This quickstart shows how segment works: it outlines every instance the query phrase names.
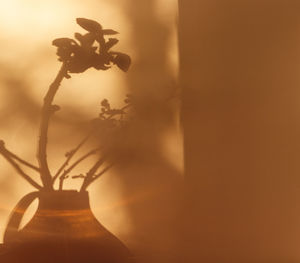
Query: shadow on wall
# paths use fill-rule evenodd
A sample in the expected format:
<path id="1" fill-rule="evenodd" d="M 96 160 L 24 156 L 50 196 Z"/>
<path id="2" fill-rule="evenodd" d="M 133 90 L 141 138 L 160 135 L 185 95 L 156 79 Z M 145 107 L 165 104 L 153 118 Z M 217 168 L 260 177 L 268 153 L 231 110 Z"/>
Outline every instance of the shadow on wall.
<path id="1" fill-rule="evenodd" d="M 137 100 L 135 131 L 130 139 L 129 147 L 124 155 L 124 161 L 118 173 L 122 182 L 124 196 L 133 196 L 134 200 L 128 204 L 127 208 L 131 219 L 133 229 L 129 244 L 141 262 L 180 262 L 181 253 L 178 247 L 181 231 L 179 226 L 182 216 L 179 211 L 181 204 L 183 181 L 181 172 L 166 159 L 163 153 L 163 135 L 171 129 L 176 132 L 179 104 L 179 98 L 167 99 L 177 93 L 177 80 L 173 75 L 168 64 L 168 55 L 170 51 L 170 39 L 172 35 L 172 26 L 164 24 L 157 15 L 156 2 L 151 0 L 135 1 L 128 1 L 126 12 L 130 20 L 133 35 L 132 46 L 137 53 L 128 78 L 128 91 L 136 96 Z M 177 147 L 181 147 L 179 139 L 173 142 Z"/>
<path id="2" fill-rule="evenodd" d="M 133 94 L 137 101 L 136 118 L 134 124 L 134 132 L 128 140 L 125 145 L 121 145 L 119 150 L 123 153 L 124 159 L 120 166 L 115 168 L 116 175 L 121 183 L 120 189 L 131 224 L 131 233 L 123 237 L 126 242 L 140 262 L 177 262 L 179 252 L 176 248 L 179 234 L 178 227 L 180 218 L 179 209 L 181 203 L 182 173 L 172 165 L 163 152 L 163 137 L 172 127 L 176 128 L 178 109 L 178 99 L 168 99 L 173 96 L 177 85 L 173 75 L 170 71 L 168 63 L 170 28 L 159 20 L 156 13 L 155 1 L 144 0 L 139 2 L 127 1 L 125 11 L 128 15 L 134 37 L 132 42 L 133 48 L 136 52 L 136 57 L 127 79 L 128 92 Z M 17 77 L 25 74 L 8 70 L 3 79 L 7 93 L 14 94 L 6 96 L 5 107 L 1 105 L 0 122 L 7 124 L 7 130 L 18 130 L 19 134 L 26 130 L 30 137 L 27 143 L 24 159 L 35 159 L 35 140 L 38 136 L 37 132 L 40 107 L 30 96 L 26 86 L 27 80 Z M 91 118 L 78 109 L 65 107 L 63 115 L 55 115 L 51 132 L 52 153 L 56 147 L 63 153 L 63 146 L 70 145 L 72 141 L 77 140 L 86 130 L 83 124 Z M 26 120 L 24 125 L 18 128 L 16 122 L 6 116 L 13 114 L 18 121 Z M 16 136 L 10 139 L 17 145 Z M 24 144 L 24 137 L 20 137 L 23 141 L 18 141 Z M 3 188 L 6 182 L 1 181 Z M 179 140 L 177 145 L 181 147 Z M 55 132 L 59 130 L 63 133 Z"/>

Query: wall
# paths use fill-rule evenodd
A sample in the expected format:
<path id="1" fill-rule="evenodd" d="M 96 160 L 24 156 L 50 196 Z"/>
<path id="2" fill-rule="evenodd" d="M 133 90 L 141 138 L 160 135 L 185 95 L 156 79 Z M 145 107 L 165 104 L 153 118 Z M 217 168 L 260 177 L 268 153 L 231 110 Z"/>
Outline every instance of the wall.
<path id="1" fill-rule="evenodd" d="M 213 0 L 181 0 L 179 6 L 180 21 L 181 83 L 183 91 L 183 104 L 182 115 L 185 138 L 185 151 L 186 187 L 187 197 L 185 209 L 185 231 L 186 241 L 183 245 L 188 262 L 299 262 L 300 226 L 299 194 L 300 181 L 299 142 L 300 86 L 300 22 L 299 11 L 300 5 L 299 1 Z"/>

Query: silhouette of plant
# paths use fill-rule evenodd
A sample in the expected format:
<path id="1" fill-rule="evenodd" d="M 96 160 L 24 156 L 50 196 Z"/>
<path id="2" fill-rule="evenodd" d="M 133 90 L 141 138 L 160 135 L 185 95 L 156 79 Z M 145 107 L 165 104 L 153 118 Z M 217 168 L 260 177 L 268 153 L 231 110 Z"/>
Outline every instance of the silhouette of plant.
<path id="1" fill-rule="evenodd" d="M 113 109 L 107 99 L 102 100 L 101 105 L 101 111 L 98 117 L 92 121 L 91 132 L 73 149 L 65 154 L 66 159 L 54 175 L 52 175 L 49 169 L 47 156 L 48 130 L 50 120 L 54 113 L 61 109 L 58 105 L 53 104 L 54 98 L 64 78 L 69 79 L 72 73 L 82 73 L 91 68 L 98 70 L 107 70 L 115 65 L 125 72 L 129 69 L 131 62 L 130 57 L 123 53 L 110 50 L 119 42 L 117 38 L 110 38 L 106 39 L 106 36 L 115 35 L 119 33 L 111 29 L 103 29 L 101 25 L 96 21 L 83 18 L 77 18 L 76 23 L 88 32 L 84 34 L 75 33 L 75 39 L 67 38 L 61 38 L 55 39 L 52 43 L 57 49 L 58 60 L 63 63 L 56 77 L 50 86 L 44 98 L 42 109 L 37 156 L 38 162 L 38 166 L 29 163 L 7 149 L 5 145 L 4 141 L 0 140 L 0 152 L 3 156 L 27 182 L 37 189 L 50 191 L 54 190 L 54 183 L 59 178 L 59 190 L 63 190 L 63 181 L 68 178 L 76 179 L 81 178 L 83 181 L 80 191 L 85 191 L 89 185 L 97 179 L 114 165 L 117 160 L 111 157 L 111 151 L 107 145 L 99 146 L 89 151 L 72 163 L 71 160 L 80 149 L 94 134 L 112 136 L 121 128 L 126 124 L 125 116 L 131 104 L 131 97 L 128 95 L 124 101 L 126 105 L 119 109 Z M 99 155 L 96 161 L 85 174 L 73 175 L 69 175 L 77 165 L 91 156 L 97 154 Z M 19 164 L 26 166 L 39 173 L 42 183 L 41 185 L 34 180 L 21 168 Z M 106 164 L 105 168 L 99 169 Z"/>

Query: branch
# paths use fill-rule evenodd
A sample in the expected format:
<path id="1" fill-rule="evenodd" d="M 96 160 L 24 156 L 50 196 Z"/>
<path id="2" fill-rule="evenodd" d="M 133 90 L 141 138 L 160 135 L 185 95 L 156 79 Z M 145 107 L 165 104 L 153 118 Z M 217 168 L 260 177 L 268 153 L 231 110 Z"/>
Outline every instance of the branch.
<path id="1" fill-rule="evenodd" d="M 37 166 L 33 165 L 26 161 L 22 159 L 10 151 L 6 149 L 5 148 L 6 153 L 10 155 L 10 157 L 18 161 L 28 167 L 29 167 L 38 172 L 40 172 L 40 170 Z"/>
<path id="2" fill-rule="evenodd" d="M 72 171 L 77 165 L 88 157 L 94 154 L 98 151 L 99 151 L 99 148 L 95 148 L 97 149 L 94 149 L 90 151 L 84 155 L 72 164 L 69 168 L 64 171 L 60 177 L 64 177 Z M 58 174 L 54 177 L 53 178 L 53 185 L 55 181 L 58 178 L 59 174 Z"/>
<path id="3" fill-rule="evenodd" d="M 61 176 L 59 179 L 59 191 L 62 191 L 63 190 L 63 186 L 64 180 L 68 178 L 68 176 Z"/>
<path id="4" fill-rule="evenodd" d="M 98 169 L 104 162 L 106 158 L 104 157 L 103 157 L 99 159 L 92 167 L 87 173 L 82 185 L 80 191 L 84 191 L 90 183 L 91 178 L 94 176 Z"/>
<path id="5" fill-rule="evenodd" d="M 118 110 L 123 111 L 132 106 L 132 104 L 128 104 L 126 105 L 120 109 Z M 116 115 L 120 115 L 120 113 L 114 113 L 110 114 L 110 116 L 106 119 L 110 120 L 111 119 Z M 122 114 L 123 116 L 123 113 Z"/>
<path id="6" fill-rule="evenodd" d="M 67 73 L 67 67 L 65 63 L 63 63 L 60 70 L 52 84 L 51 84 L 47 93 L 44 99 L 44 103 L 42 108 L 42 112 L 40 128 L 40 135 L 39 139 L 37 156 L 41 173 L 41 179 L 43 184 L 45 188 L 49 190 L 53 190 L 52 179 L 47 160 L 47 142 L 48 128 L 51 115 L 54 113 L 54 105 L 52 105 L 53 100 L 60 85 Z"/>
<path id="7" fill-rule="evenodd" d="M 91 134 L 90 134 L 84 138 L 78 145 L 75 149 L 71 150 L 69 155 L 65 161 L 62 165 L 58 170 L 52 180 L 52 183 L 56 182 L 55 181 L 59 176 L 63 170 L 69 163 L 69 162 L 76 153 L 81 147 L 89 138 Z"/>
<path id="8" fill-rule="evenodd" d="M 34 187 L 40 190 L 42 187 L 37 183 L 21 169 L 19 165 L 12 159 L 5 149 L 1 147 L 0 150 L 0 152 L 5 159 L 10 163 L 21 176 Z"/>
<path id="9" fill-rule="evenodd" d="M 109 165 L 100 172 L 100 173 L 93 176 L 83 185 L 82 186 L 80 190 L 81 192 L 86 190 L 88 186 L 96 180 L 106 172 L 112 167 L 116 164 L 114 163 L 113 163 Z"/>

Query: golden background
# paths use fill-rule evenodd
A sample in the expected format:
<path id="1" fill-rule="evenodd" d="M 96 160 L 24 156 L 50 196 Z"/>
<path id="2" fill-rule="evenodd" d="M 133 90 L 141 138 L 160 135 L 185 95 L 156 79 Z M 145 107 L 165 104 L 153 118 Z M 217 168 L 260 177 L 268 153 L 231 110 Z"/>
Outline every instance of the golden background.
<path id="1" fill-rule="evenodd" d="M 100 110 L 100 101 L 106 97 L 114 107 L 122 106 L 122 102 L 127 92 L 145 99 L 145 107 L 139 116 L 141 124 L 136 136 L 141 138 L 133 148 L 139 158 L 133 158 L 126 169 L 113 169 L 90 188 L 92 209 L 98 219 L 132 249 L 138 257 L 150 261 L 165 262 L 174 257 L 169 252 L 175 241 L 174 237 L 176 233 L 169 223 L 170 219 L 177 211 L 174 207 L 176 200 L 175 189 L 179 186 L 182 179 L 183 164 L 182 143 L 178 113 L 179 106 L 178 101 L 171 101 L 165 108 L 163 100 L 177 87 L 178 72 L 177 21 L 177 2 L 173 0 L 140 1 L 124 0 L 97 1 L 93 0 L 80 1 L 70 0 L 12 0 L 8 1 L 0 0 L 0 138 L 4 140 L 8 148 L 27 160 L 35 163 L 41 103 L 44 95 L 60 66 L 55 54 L 56 50 L 51 44 L 53 39 L 61 37 L 73 37 L 74 32 L 82 32 L 81 28 L 76 24 L 75 17 L 83 17 L 96 20 L 106 28 L 111 28 L 121 33 L 117 36 L 120 41 L 117 46 L 119 51 L 129 54 L 134 62 L 127 75 L 115 68 L 105 72 L 90 69 L 83 74 L 73 74 L 71 80 L 64 80 L 55 101 L 62 109 L 51 122 L 48 154 L 51 167 L 54 172 L 64 160 L 64 154 L 81 138 L 84 131 L 82 123 L 97 116 Z M 33 189 L 1 158 L 0 163 L 0 235 L 1 239 L 10 212 L 19 199 Z M 67 188 L 76 188 L 78 181 L 74 180 L 66 182 Z M 25 222 L 33 215 L 35 204 L 27 215 Z M 158 238 L 160 232 L 164 238 Z"/>

